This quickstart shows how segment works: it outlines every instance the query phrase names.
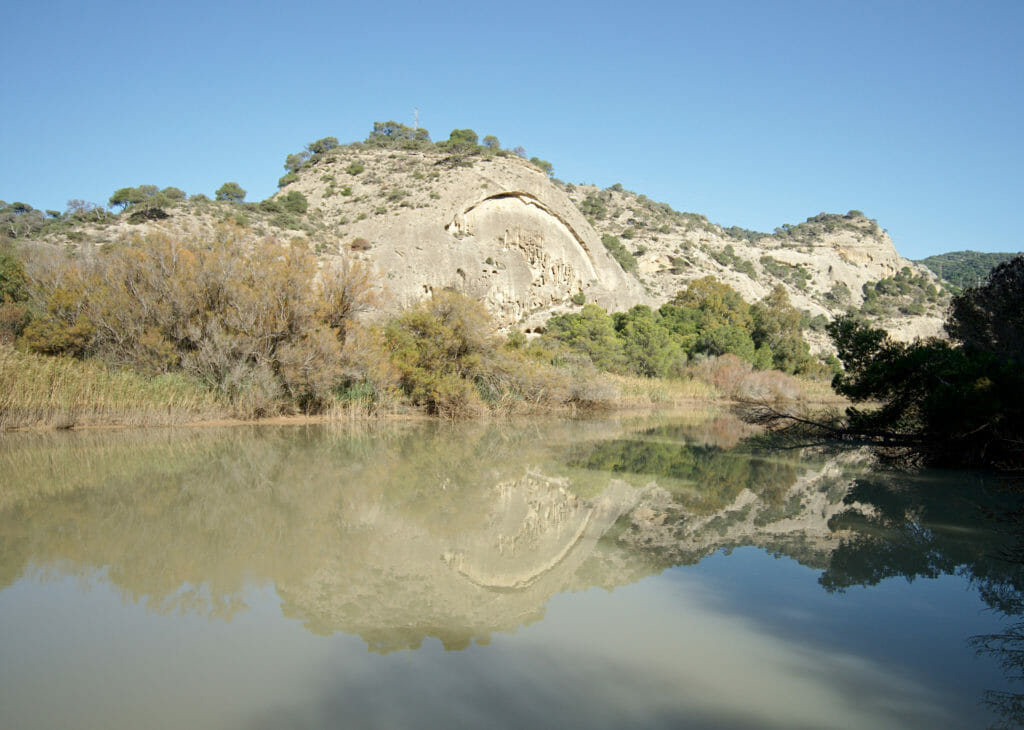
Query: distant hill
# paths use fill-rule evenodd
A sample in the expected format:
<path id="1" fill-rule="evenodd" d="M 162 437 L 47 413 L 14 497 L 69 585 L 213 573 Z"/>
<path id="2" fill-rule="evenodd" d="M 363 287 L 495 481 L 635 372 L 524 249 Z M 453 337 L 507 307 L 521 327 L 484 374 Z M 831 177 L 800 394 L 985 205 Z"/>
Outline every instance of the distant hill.
<path id="1" fill-rule="evenodd" d="M 1004 262 L 1024 254 L 1020 253 L 985 253 L 968 250 L 945 253 L 929 257 L 916 261 L 926 266 L 946 281 L 961 289 L 978 283 L 985 280 L 992 269 Z"/>

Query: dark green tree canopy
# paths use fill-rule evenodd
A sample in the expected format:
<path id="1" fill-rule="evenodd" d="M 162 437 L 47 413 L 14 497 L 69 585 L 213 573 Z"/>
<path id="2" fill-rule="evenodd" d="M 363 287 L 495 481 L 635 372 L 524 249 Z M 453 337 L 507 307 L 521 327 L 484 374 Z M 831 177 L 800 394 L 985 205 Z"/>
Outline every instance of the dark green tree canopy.
<path id="1" fill-rule="evenodd" d="M 293 213 L 302 214 L 308 210 L 308 201 L 304 194 L 296 190 L 289 192 L 281 198 L 281 203 L 286 210 Z"/>
<path id="2" fill-rule="evenodd" d="M 883 330 L 873 329 L 851 316 L 839 318 L 827 327 L 846 370 L 832 382 L 837 391 L 857 402 L 881 402 L 880 408 L 847 410 L 847 432 L 885 444 L 901 446 L 931 463 L 968 466 L 1024 467 L 1024 376 L 1021 344 L 1024 339 L 1024 319 L 1019 310 L 1024 297 L 1024 259 L 1018 258 L 997 268 L 985 285 L 968 290 L 954 298 L 946 328 L 954 342 L 935 340 L 906 343 L 894 342 Z"/>
<path id="3" fill-rule="evenodd" d="M 340 146 L 336 137 L 326 137 L 307 144 L 307 151 L 312 155 L 323 154 Z"/>
<path id="4" fill-rule="evenodd" d="M 448 142 L 451 146 L 466 147 L 476 147 L 478 144 L 478 135 L 473 129 L 455 129 L 451 131 Z"/>
<path id="5" fill-rule="evenodd" d="M 391 120 L 383 122 L 379 121 L 374 122 L 373 129 L 365 141 L 366 144 L 377 147 L 416 148 L 430 144 L 430 134 L 425 128 L 414 128 Z"/>
<path id="6" fill-rule="evenodd" d="M 990 353 L 1002 359 L 1024 366 L 1024 257 L 1018 257 L 998 265 L 990 274 L 985 285 L 967 288 L 952 301 L 949 320 L 946 324 L 946 330 L 950 337 L 969 348 Z"/>
<path id="7" fill-rule="evenodd" d="M 225 182 L 215 193 L 217 201 L 225 201 L 235 203 L 240 203 L 244 201 L 247 192 L 236 182 Z"/>

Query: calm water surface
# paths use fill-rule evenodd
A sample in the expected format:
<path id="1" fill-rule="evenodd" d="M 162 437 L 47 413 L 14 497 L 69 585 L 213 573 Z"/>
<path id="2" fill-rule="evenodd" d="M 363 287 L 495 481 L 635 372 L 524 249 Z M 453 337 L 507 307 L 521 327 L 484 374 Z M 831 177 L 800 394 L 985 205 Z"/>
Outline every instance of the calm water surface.
<path id="1" fill-rule="evenodd" d="M 1019 727 L 1021 715 L 1022 559 L 1019 522 L 1004 518 L 1019 506 L 1006 486 L 966 474 L 898 473 L 872 464 L 865 454 L 766 450 L 726 417 L 693 414 L 640 420 L 451 426 L 390 426 L 354 432 L 331 426 L 110 433 L 13 434 L 0 437 L 0 708 L 1 728 L 459 728 L 502 727 L 843 728 L 936 728 Z"/>

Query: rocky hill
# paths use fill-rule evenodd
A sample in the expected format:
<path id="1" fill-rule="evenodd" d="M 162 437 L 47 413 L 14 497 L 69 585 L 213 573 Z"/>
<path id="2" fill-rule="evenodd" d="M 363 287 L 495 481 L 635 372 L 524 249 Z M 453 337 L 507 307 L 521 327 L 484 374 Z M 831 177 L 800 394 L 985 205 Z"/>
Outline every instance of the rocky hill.
<path id="1" fill-rule="evenodd" d="M 606 189 L 561 183 L 549 177 L 550 169 L 493 146 L 457 147 L 431 144 L 377 145 L 368 143 L 327 146 L 291 165 L 278 194 L 260 203 L 211 201 L 203 196 L 164 198 L 151 186 L 156 203 L 131 203 L 116 217 L 95 208 L 39 224 L 36 237 L 73 246 L 103 245 L 158 231 L 201 235 L 226 221 L 243 226 L 253 238 L 270 235 L 313 247 L 328 265 L 344 256 L 364 261 L 374 270 L 392 308 L 407 305 L 441 289 L 454 288 L 484 301 L 503 327 L 530 331 L 541 327 L 548 317 L 592 301 L 609 310 L 624 310 L 636 304 L 661 305 L 692 279 L 712 275 L 736 288 L 749 302 L 760 299 L 781 284 L 818 334 L 817 349 L 825 348 L 824 322 L 838 314 L 856 308 L 902 339 L 939 334 L 948 296 L 937 276 L 926 267 L 899 256 L 885 230 L 859 212 L 817 215 L 798 225 L 784 225 L 771 234 L 722 227 L 695 213 L 681 213 L 616 185 Z M 24 227 L 28 218 L 11 213 L 12 221 Z"/>
<path id="2" fill-rule="evenodd" d="M 616 185 L 604 190 L 587 185 L 567 186 L 568 194 L 611 247 L 622 246 L 635 261 L 636 275 L 657 300 L 665 301 L 694 278 L 711 275 L 729 284 L 749 301 L 759 300 L 780 284 L 786 288 L 795 306 L 815 317 L 830 318 L 857 307 L 900 339 L 941 335 L 942 316 L 949 299 L 940 279 L 926 267 L 900 256 L 886 232 L 857 210 L 844 214 L 819 214 L 798 225 L 784 225 L 771 234 L 720 226 L 695 213 L 681 213 Z"/>

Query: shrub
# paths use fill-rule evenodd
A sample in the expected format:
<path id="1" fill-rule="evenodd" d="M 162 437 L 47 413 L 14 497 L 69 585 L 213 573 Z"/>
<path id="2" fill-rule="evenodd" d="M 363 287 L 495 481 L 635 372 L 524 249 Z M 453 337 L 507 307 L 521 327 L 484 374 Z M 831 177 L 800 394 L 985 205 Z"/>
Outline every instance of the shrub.
<path id="1" fill-rule="evenodd" d="M 482 407 L 482 402 L 471 383 L 484 372 L 485 360 L 494 354 L 498 344 L 491 334 L 489 316 L 481 304 L 455 292 L 444 291 L 439 293 L 388 323 L 385 329 L 385 337 L 392 361 L 400 376 L 402 388 L 414 403 L 426 406 L 429 412 L 448 417 L 470 416 Z"/>
<path id="2" fill-rule="evenodd" d="M 589 193 L 580 205 L 580 211 L 589 218 L 596 219 L 601 219 L 607 216 L 607 209 L 604 203 L 599 196 L 594 193 Z"/>
<path id="3" fill-rule="evenodd" d="M 341 379 L 341 345 L 350 322 L 372 291 L 359 267 L 318 274 L 317 261 L 308 249 L 267 240 L 248 246 L 237 229 L 222 228 L 209 240 L 182 240 L 159 233 L 127 246 L 107 249 L 95 258 L 62 261 L 32 275 L 44 311 L 25 329 L 21 340 L 28 348 L 46 354 L 94 355 L 105 361 L 153 374 L 183 370 L 229 398 L 242 416 L 263 415 L 293 406 L 308 411 L 323 408 L 335 383 Z"/>
<path id="4" fill-rule="evenodd" d="M 637 269 L 637 264 L 635 259 L 616 236 L 606 234 L 601 237 L 602 243 L 624 270 L 628 272 L 635 272 Z"/>
<path id="5" fill-rule="evenodd" d="M 751 363 L 744 361 L 735 355 L 729 354 L 710 358 L 691 366 L 690 371 L 694 376 L 713 386 L 722 394 L 732 399 L 747 400 L 770 403 L 782 403 L 798 399 L 802 392 L 799 382 L 791 376 L 775 371 L 755 371 Z"/>
<path id="6" fill-rule="evenodd" d="M 300 214 L 304 214 L 308 209 L 308 201 L 304 194 L 299 191 L 293 190 L 288 193 L 280 200 L 285 209 L 293 213 Z"/>
<path id="7" fill-rule="evenodd" d="M 361 162 L 357 161 L 353 161 L 347 166 L 345 170 L 348 174 L 353 175 L 358 175 L 365 170 L 365 166 Z"/>

